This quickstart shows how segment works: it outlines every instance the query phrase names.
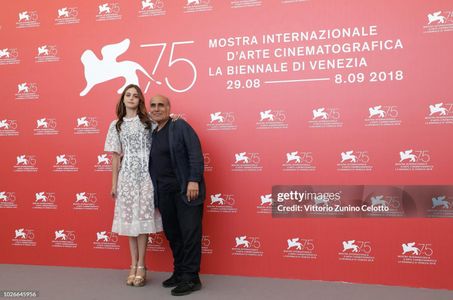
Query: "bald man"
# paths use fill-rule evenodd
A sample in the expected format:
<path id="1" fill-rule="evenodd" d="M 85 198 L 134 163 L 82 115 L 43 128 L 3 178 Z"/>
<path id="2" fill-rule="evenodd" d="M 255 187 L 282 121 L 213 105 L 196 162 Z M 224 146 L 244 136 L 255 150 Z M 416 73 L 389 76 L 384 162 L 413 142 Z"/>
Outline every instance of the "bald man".
<path id="1" fill-rule="evenodd" d="M 155 191 L 155 202 L 162 216 L 164 232 L 170 244 L 174 260 L 174 268 L 172 276 L 161 284 L 165 287 L 174 287 L 171 291 L 172 295 L 177 296 L 190 294 L 194 291 L 201 289 L 201 282 L 199 276 L 201 257 L 202 224 L 203 204 L 205 196 L 205 186 L 203 174 L 204 168 L 204 161 L 199 138 L 191 126 L 185 121 L 181 119 L 171 121 L 170 113 L 171 107 L 169 99 L 161 95 L 156 95 L 150 100 L 151 117 L 157 124 L 157 128 L 153 132 L 149 168 Z"/>

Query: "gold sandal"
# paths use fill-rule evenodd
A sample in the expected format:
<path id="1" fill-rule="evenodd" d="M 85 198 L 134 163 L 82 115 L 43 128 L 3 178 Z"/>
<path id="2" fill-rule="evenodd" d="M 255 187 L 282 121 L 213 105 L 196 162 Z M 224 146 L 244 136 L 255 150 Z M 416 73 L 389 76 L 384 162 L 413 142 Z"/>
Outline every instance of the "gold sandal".
<path id="1" fill-rule="evenodd" d="M 136 287 L 143 287 L 145 285 L 146 281 L 146 267 L 144 266 L 137 266 L 137 269 L 144 269 L 144 274 L 143 276 L 137 275 L 135 275 L 135 277 L 133 281 L 133 285 Z"/>
<path id="2" fill-rule="evenodd" d="M 135 270 L 134 274 L 130 274 L 127 278 L 126 283 L 128 286 L 132 286 L 134 283 L 134 282 L 136 275 L 135 276 L 137 266 L 132 266 L 132 265 L 130 266 L 131 270 L 130 273 L 133 270 Z"/>

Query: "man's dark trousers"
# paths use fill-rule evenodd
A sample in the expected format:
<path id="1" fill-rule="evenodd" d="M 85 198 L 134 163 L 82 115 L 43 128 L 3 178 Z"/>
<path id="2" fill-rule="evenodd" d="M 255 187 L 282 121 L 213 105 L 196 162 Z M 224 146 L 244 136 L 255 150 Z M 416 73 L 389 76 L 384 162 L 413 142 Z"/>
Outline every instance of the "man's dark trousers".
<path id="1" fill-rule="evenodd" d="M 158 189 L 158 207 L 162 216 L 164 230 L 166 237 L 169 241 L 173 253 L 174 261 L 174 271 L 182 281 L 190 280 L 199 278 L 198 274 L 200 270 L 201 254 L 202 224 L 203 204 L 192 206 L 185 204 L 181 198 L 180 191 L 175 189 L 169 190 L 162 190 Z"/>

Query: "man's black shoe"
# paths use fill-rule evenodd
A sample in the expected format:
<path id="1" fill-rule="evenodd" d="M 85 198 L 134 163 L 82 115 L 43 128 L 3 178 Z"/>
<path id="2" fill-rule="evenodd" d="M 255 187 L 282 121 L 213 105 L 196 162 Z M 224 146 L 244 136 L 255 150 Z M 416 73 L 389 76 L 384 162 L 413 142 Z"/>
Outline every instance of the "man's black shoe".
<path id="1" fill-rule="evenodd" d="M 182 282 L 181 281 L 179 274 L 173 273 L 171 277 L 162 282 L 162 286 L 166 288 L 175 287 Z"/>
<path id="2" fill-rule="evenodd" d="M 201 289 L 202 285 L 199 279 L 194 279 L 189 281 L 185 281 L 179 284 L 175 288 L 171 290 L 171 294 L 174 296 L 180 296 L 187 295 L 193 292 Z"/>

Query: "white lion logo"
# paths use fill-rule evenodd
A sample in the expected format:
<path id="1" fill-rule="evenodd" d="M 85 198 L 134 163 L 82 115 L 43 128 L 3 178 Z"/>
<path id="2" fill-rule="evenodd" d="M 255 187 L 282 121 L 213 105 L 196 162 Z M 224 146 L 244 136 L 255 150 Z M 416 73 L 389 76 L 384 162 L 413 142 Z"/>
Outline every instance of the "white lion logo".
<path id="1" fill-rule="evenodd" d="M 238 246 L 243 245 L 245 248 L 249 248 L 250 246 L 250 242 L 245 239 L 248 237 L 244 236 L 240 236 L 242 237 L 237 237 L 235 238 L 236 244 L 235 248 L 236 247 L 240 247 Z"/>
<path id="2" fill-rule="evenodd" d="M 325 108 L 323 107 L 321 108 L 319 108 L 315 110 L 312 110 L 313 116 L 313 120 L 317 119 L 317 118 L 321 117 L 321 119 L 327 119 L 328 117 L 327 112 L 325 112 Z"/>
<path id="3" fill-rule="evenodd" d="M 106 45 L 101 49 L 102 59 L 99 59 L 92 50 L 85 50 L 81 56 L 81 61 L 84 66 L 84 73 L 87 84 L 83 91 L 79 94 L 84 97 L 95 85 L 114 79 L 122 77 L 125 81 L 124 85 L 116 91 L 120 94 L 128 84 L 139 84 L 139 80 L 137 75 L 137 71 L 141 71 L 143 73 L 150 79 L 160 85 L 162 83 L 154 80 L 141 65 L 132 61 L 117 61 L 117 58 L 122 54 L 126 52 L 130 44 L 130 40 L 127 38 L 119 43 Z"/>
<path id="4" fill-rule="evenodd" d="M 357 162 L 357 158 L 356 155 L 353 154 L 353 151 L 345 151 L 347 152 L 342 152 L 341 155 L 342 158 L 341 163 L 346 162 L 344 161 L 350 160 L 352 162 Z"/>
<path id="5" fill-rule="evenodd" d="M 433 22 L 438 22 L 438 24 L 444 24 L 446 18 L 440 14 L 443 12 L 439 11 L 438 11 L 431 14 L 428 14 L 428 25 L 429 25 Z"/>

